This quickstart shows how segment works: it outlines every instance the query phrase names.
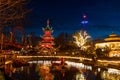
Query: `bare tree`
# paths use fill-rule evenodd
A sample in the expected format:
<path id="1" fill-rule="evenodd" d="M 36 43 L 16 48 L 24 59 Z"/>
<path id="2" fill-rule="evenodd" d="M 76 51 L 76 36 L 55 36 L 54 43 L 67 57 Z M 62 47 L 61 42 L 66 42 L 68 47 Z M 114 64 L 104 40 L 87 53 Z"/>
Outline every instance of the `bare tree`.
<path id="1" fill-rule="evenodd" d="M 23 22 L 21 22 L 23 18 L 24 20 L 26 14 L 27 13 L 31 10 L 29 10 L 25 9 L 25 6 L 28 2 L 28 0 L 0 0 L 0 28 L 4 27 L 5 26 L 14 25 L 18 24 L 19 25 Z"/>

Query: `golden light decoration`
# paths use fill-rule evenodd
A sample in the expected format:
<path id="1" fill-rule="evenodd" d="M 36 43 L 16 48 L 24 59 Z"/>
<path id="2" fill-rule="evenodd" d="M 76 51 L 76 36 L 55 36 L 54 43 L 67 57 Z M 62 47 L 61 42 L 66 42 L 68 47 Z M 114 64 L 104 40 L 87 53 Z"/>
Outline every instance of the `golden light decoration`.
<path id="1" fill-rule="evenodd" d="M 79 47 L 82 49 L 84 49 L 87 45 L 86 44 L 89 40 L 91 37 L 86 31 L 80 30 L 80 31 L 75 33 L 73 36 L 74 40 L 75 39 L 74 43 Z"/>

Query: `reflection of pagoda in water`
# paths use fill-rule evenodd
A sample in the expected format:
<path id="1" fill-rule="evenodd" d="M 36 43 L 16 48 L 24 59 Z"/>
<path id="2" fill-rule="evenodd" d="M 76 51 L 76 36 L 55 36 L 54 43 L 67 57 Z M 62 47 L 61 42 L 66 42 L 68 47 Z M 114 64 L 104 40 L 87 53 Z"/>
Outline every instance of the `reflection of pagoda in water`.
<path id="1" fill-rule="evenodd" d="M 52 29 L 49 25 L 49 20 L 47 20 L 47 26 L 44 28 L 43 29 L 44 33 L 42 37 L 42 40 L 40 44 L 40 53 L 45 53 L 49 54 L 53 52 L 53 44 L 54 46 L 53 39 L 54 39 L 52 35 L 53 30 Z"/>
<path id="2" fill-rule="evenodd" d="M 95 44 L 95 47 L 98 48 L 105 49 L 103 48 L 108 47 L 112 50 L 111 51 L 109 54 L 110 57 L 120 57 L 120 36 L 117 35 L 113 33 L 108 36 L 110 37 L 105 38 L 105 39 L 100 41 Z"/>

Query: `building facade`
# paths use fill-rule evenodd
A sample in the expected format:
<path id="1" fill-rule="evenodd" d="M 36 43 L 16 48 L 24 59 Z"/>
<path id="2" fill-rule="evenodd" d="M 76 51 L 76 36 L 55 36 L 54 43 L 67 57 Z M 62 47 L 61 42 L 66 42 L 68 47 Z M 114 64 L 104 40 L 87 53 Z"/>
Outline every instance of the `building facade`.
<path id="1" fill-rule="evenodd" d="M 109 56 L 110 57 L 120 57 L 120 36 L 117 35 L 113 33 L 111 34 L 103 40 L 100 41 L 95 43 L 95 48 L 98 49 L 96 48 L 101 48 L 103 51 L 106 47 L 110 49 Z"/>

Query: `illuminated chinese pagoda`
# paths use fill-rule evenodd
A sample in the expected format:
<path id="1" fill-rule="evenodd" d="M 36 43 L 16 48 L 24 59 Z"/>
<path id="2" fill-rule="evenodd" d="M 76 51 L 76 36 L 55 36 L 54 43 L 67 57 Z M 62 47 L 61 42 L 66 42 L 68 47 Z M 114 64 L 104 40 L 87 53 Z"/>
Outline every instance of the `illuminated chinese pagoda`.
<path id="1" fill-rule="evenodd" d="M 42 29 L 44 33 L 42 37 L 41 36 L 42 40 L 40 44 L 40 53 L 52 54 L 50 53 L 52 53 L 54 49 L 53 48 L 54 43 L 53 42 L 54 39 L 52 35 L 53 30 L 52 29 L 49 25 L 49 20 L 47 20 L 47 25 L 44 29 L 43 27 Z"/>

